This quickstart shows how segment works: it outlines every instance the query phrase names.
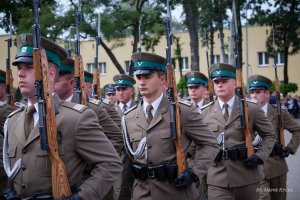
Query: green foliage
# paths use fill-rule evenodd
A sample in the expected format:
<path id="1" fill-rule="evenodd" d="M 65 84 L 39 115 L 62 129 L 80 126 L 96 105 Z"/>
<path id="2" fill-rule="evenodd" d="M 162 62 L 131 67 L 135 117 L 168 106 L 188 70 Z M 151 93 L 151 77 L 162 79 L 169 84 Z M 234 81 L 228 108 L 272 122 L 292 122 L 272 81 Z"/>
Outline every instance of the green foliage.
<path id="1" fill-rule="evenodd" d="M 187 96 L 188 94 L 187 84 L 187 80 L 186 79 L 184 75 L 183 78 L 182 76 L 177 84 L 177 91 L 181 91 L 183 92 L 183 96 Z"/>
<path id="2" fill-rule="evenodd" d="M 291 92 L 294 93 L 297 91 L 298 91 L 298 85 L 295 83 L 290 83 L 286 84 L 282 83 L 280 85 L 280 92 L 284 94 L 287 94 Z M 273 83 L 270 89 L 270 93 L 271 92 L 275 91 L 275 87 L 274 83 Z"/>

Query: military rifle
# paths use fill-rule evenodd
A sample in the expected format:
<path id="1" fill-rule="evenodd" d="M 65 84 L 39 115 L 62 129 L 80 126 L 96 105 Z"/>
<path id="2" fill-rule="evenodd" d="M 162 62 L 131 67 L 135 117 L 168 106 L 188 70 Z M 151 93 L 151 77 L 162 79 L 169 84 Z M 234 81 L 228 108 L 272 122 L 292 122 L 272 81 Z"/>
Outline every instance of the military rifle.
<path id="1" fill-rule="evenodd" d="M 211 78 L 209 76 L 210 72 L 209 74 L 209 69 L 210 65 L 209 62 L 208 47 L 208 40 L 206 32 L 205 31 L 205 35 L 206 49 L 206 58 L 207 62 L 208 76 L 208 84 L 207 88 L 208 86 L 209 98 L 210 102 L 214 101 L 213 92 L 213 84 Z"/>
<path id="2" fill-rule="evenodd" d="M 41 149 L 49 151 L 49 157 L 51 161 L 52 192 L 55 199 L 71 196 L 72 194 L 68 179 L 67 174 L 64 163 L 60 158 L 59 155 L 57 137 L 57 132 L 54 102 L 53 100 L 52 93 L 48 77 L 48 63 L 46 54 L 45 49 L 41 48 L 40 41 L 40 32 L 39 19 L 38 12 L 39 0 L 33 0 L 34 8 L 34 18 L 35 22 L 33 26 L 33 60 L 35 76 L 35 86 L 36 90 L 35 95 L 37 98 L 38 103 L 39 123 L 39 129 L 41 145 Z"/>
<path id="3" fill-rule="evenodd" d="M 272 41 L 273 51 L 274 64 L 275 76 L 275 81 L 274 86 L 275 84 L 276 100 L 277 110 L 278 124 L 279 142 L 283 151 L 285 144 L 284 133 L 282 115 L 281 104 L 280 93 L 280 89 L 279 80 L 277 72 L 277 63 L 276 58 L 275 41 L 275 32 L 273 24 L 272 25 L 272 37 L 273 43 Z"/>
<path id="4" fill-rule="evenodd" d="M 168 88 L 167 92 L 169 101 L 170 125 L 171 132 L 171 136 L 174 141 L 176 148 L 176 160 L 178 167 L 178 176 L 187 170 L 187 164 L 185 155 L 183 145 L 181 141 L 181 132 L 180 117 L 180 113 L 177 93 L 176 84 L 175 72 L 174 68 L 172 64 L 171 53 L 172 38 L 171 25 L 171 13 L 170 9 L 169 0 L 167 0 L 167 8 L 166 31 L 167 49 L 166 47 L 167 73 L 167 82 Z"/>
<path id="5" fill-rule="evenodd" d="M 238 27 L 236 13 L 236 4 L 235 0 L 233 0 L 233 9 L 232 7 L 233 16 L 235 20 L 235 56 L 236 76 L 236 82 L 237 80 L 236 87 L 236 95 L 239 97 L 240 101 L 240 112 L 241 126 L 244 132 L 247 150 L 247 156 L 249 157 L 253 155 L 254 155 L 254 149 L 252 143 L 252 137 L 249 126 L 249 118 L 246 99 L 245 90 L 243 82 L 243 78 L 242 71 L 241 63 L 239 63 L 239 44 Z"/>
<path id="6" fill-rule="evenodd" d="M 12 73 L 10 65 L 10 49 L 12 46 L 12 16 L 10 12 L 10 35 L 8 40 L 7 38 L 7 50 L 6 67 L 6 100 L 7 104 L 9 104 L 13 109 L 15 108 L 14 95 L 13 84 L 13 80 Z"/>
<path id="7" fill-rule="evenodd" d="M 93 74 L 93 82 L 92 97 L 96 99 L 100 99 L 101 98 L 100 85 L 100 72 L 98 64 L 98 48 L 100 43 L 101 37 L 101 31 L 100 22 L 101 24 L 100 18 L 100 14 L 99 12 L 98 19 L 98 34 L 95 39 L 96 39 L 96 55 L 94 59 L 94 66 L 95 68 Z"/>
<path id="8" fill-rule="evenodd" d="M 78 0 L 78 8 L 76 14 L 76 43 L 75 50 L 74 67 L 74 71 L 75 89 L 74 87 L 76 98 L 76 102 L 80 104 L 85 105 L 87 104 L 87 98 L 85 90 L 84 71 L 82 56 L 80 54 L 80 30 L 81 10 L 81 0 Z"/>

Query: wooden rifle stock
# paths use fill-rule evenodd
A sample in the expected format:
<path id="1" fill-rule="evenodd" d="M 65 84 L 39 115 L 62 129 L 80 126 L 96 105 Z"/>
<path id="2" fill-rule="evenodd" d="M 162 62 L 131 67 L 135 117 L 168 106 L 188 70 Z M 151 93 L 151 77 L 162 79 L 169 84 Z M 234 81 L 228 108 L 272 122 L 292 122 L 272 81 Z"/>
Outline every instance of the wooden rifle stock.
<path id="1" fill-rule="evenodd" d="M 100 74 L 99 69 L 94 69 L 93 76 L 93 90 L 94 98 L 97 97 L 95 98 L 99 100 L 101 99 L 100 84 L 100 76 L 99 76 Z"/>
<path id="2" fill-rule="evenodd" d="M 169 102 L 172 104 L 171 106 L 175 107 L 175 112 L 176 138 L 174 141 L 176 149 L 176 160 L 178 167 L 178 175 L 179 175 L 187 170 L 187 164 L 183 146 L 181 138 L 182 133 L 181 132 L 180 117 L 180 113 L 178 101 L 177 91 L 176 87 L 175 72 L 174 68 L 171 64 L 167 64 L 167 79 L 168 89 L 172 91 L 168 92 L 173 96 L 171 98 L 173 102 Z"/>
<path id="3" fill-rule="evenodd" d="M 65 166 L 63 162 L 60 158 L 59 155 L 57 137 L 56 119 L 54 109 L 54 103 L 51 89 L 50 88 L 48 76 L 48 63 L 45 51 L 44 49 L 34 49 L 33 54 L 33 58 L 35 74 L 35 80 L 42 81 L 43 87 L 43 96 L 45 97 L 46 111 L 46 123 L 47 135 L 49 147 L 49 157 L 51 161 L 52 190 L 53 196 L 56 199 L 71 196 L 72 192 L 69 183 Z"/>
<path id="4" fill-rule="evenodd" d="M 14 95 L 13 85 L 13 81 L 12 72 L 10 68 L 8 69 L 7 67 L 6 72 L 6 85 L 7 89 L 6 87 L 7 95 L 7 102 L 14 110 L 15 106 Z"/>
<path id="5" fill-rule="evenodd" d="M 87 105 L 87 98 L 85 90 L 85 80 L 84 75 L 83 62 L 82 57 L 81 55 L 77 55 L 76 57 L 75 55 L 74 62 L 75 65 L 74 70 L 74 75 L 77 80 L 79 80 L 79 88 L 77 88 L 76 89 L 79 94 L 76 94 L 80 96 L 80 102 L 76 102 L 83 105 Z M 76 85 L 74 86 L 76 87 Z"/>

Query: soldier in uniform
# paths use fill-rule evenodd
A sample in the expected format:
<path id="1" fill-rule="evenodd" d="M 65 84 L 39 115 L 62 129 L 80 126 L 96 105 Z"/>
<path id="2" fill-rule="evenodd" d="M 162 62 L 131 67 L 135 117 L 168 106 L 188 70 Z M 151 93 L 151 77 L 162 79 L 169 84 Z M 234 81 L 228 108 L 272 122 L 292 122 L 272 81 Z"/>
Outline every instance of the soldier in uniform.
<path id="1" fill-rule="evenodd" d="M 202 114 L 205 121 L 218 139 L 220 146 L 220 151 L 214 162 L 208 171 L 207 177 L 208 193 L 208 199 L 215 200 L 233 199 L 258 200 L 258 194 L 256 191 L 259 186 L 259 182 L 263 177 L 263 173 L 262 168 L 258 165 L 265 163 L 275 143 L 274 134 L 274 129 L 257 103 L 247 102 L 247 107 L 249 115 L 249 129 L 253 138 L 256 130 L 263 140 L 260 144 L 258 150 L 254 155 L 247 157 L 247 148 L 245 144 L 245 134 L 241 126 L 240 111 L 240 99 L 235 95 L 236 83 L 236 74 L 235 67 L 227 64 L 218 63 L 213 65 L 209 68 L 209 72 L 214 84 L 214 90 L 218 99 L 202 107 Z"/>
<path id="2" fill-rule="evenodd" d="M 113 84 L 106 84 L 103 88 L 105 94 L 105 98 L 108 100 L 109 100 L 114 103 L 117 101 L 116 90 L 115 85 Z"/>
<path id="3" fill-rule="evenodd" d="M 98 118 L 99 124 L 103 129 L 104 133 L 111 142 L 117 151 L 118 153 L 123 147 L 123 143 L 121 131 L 115 123 L 110 117 L 107 112 L 102 102 L 96 99 L 88 98 L 87 106 L 93 110 L 96 114 Z M 62 100 L 74 102 L 75 103 L 76 101 L 74 93 L 74 64 L 73 59 L 68 58 L 62 62 L 60 69 L 58 78 L 55 84 L 55 91 Z M 90 76 L 86 76 L 85 79 L 88 81 L 92 81 Z M 89 87 L 85 87 L 87 92 Z"/>
<path id="4" fill-rule="evenodd" d="M 56 122 L 59 138 L 58 144 L 59 148 L 59 154 L 66 167 L 66 171 L 70 185 L 75 189 L 72 196 L 63 199 L 70 199 L 74 200 L 83 199 L 102 199 L 106 194 L 122 171 L 122 165 L 119 157 L 113 146 L 104 134 L 99 125 L 96 114 L 90 109 L 83 105 L 60 100 L 58 96 L 54 93 L 53 97 L 56 109 Z M 32 54 L 33 50 L 33 40 L 31 34 L 22 34 L 17 37 L 18 52 L 13 65 L 17 66 L 18 72 L 18 81 L 20 90 L 28 99 L 28 104 L 15 111 L 8 116 L 7 127 L 4 144 L 5 144 L 4 162 L 5 170 L 12 182 L 15 192 L 8 192 L 6 196 L 11 197 L 17 195 L 21 198 L 44 199 L 51 199 L 51 197 L 47 198 L 45 196 L 51 196 L 51 166 L 49 156 L 47 151 L 41 149 L 39 132 L 38 117 L 39 119 L 37 100 L 35 96 L 33 58 Z M 62 59 L 66 58 L 66 53 L 64 49 L 49 40 L 42 38 L 41 45 L 46 51 L 47 57 L 49 61 L 49 82 L 50 90 L 54 92 L 54 83 L 57 78 L 58 70 Z M 82 171 L 87 164 L 94 166 L 90 176 L 83 182 L 81 183 Z M 33 129 L 29 128 L 32 123 Z"/>
<path id="5" fill-rule="evenodd" d="M 101 98 L 101 103 L 103 107 L 104 107 L 108 114 L 111 118 L 118 126 L 120 129 L 121 127 L 121 118 L 118 112 L 115 107 L 115 105 L 114 103 L 110 101 L 105 98 Z M 89 97 L 91 98 L 93 85 L 93 74 L 86 71 L 84 72 L 85 76 L 85 88 Z"/>
<path id="6" fill-rule="evenodd" d="M 163 57 L 153 54 L 140 52 L 132 55 L 132 59 L 134 63 L 135 74 L 137 78 L 138 86 L 142 99 L 139 104 L 135 106 L 124 114 L 122 121 L 125 144 L 128 153 L 133 159 L 131 167 L 135 179 L 133 187 L 133 200 L 140 199 L 171 199 L 175 200 L 194 199 L 193 192 L 191 184 L 198 180 L 191 167 L 178 176 L 177 174 L 176 151 L 174 141 L 171 136 L 170 123 L 169 102 L 168 98 L 164 93 L 164 88 L 166 80 L 166 61 Z M 192 141 L 201 146 L 202 155 L 198 157 L 198 162 L 202 162 L 202 170 L 206 170 L 216 156 L 218 147 L 216 139 L 209 130 L 207 125 L 204 124 L 201 116 L 195 106 L 188 102 L 180 102 L 182 134 L 182 141 L 185 153 Z"/>
<path id="7" fill-rule="evenodd" d="M 115 105 L 116 105 L 116 108 L 120 115 L 121 117 L 123 114 L 123 113 L 136 104 L 133 98 L 134 90 L 134 85 L 136 82 L 131 76 L 124 74 L 120 74 L 113 77 L 113 81 L 114 81 L 117 92 L 117 98 L 118 100 Z"/>
<path id="8" fill-rule="evenodd" d="M 6 74 L 4 71 L 0 70 L 0 145 L 0 155 L 2 159 L 3 155 L 2 157 L 3 149 L 3 127 L 8 115 L 12 112 L 12 110 L 11 106 L 6 103 Z M 7 187 L 7 177 L 3 167 L 3 162 L 1 162 L 0 165 L 0 199 L 4 198 L 3 197 L 2 191 Z"/>
<path id="9" fill-rule="evenodd" d="M 206 99 L 204 99 L 204 93 L 207 89 L 208 82 L 208 78 L 202 73 L 193 71 L 192 72 L 188 72 L 185 76 L 187 80 L 187 84 L 189 95 L 190 98 L 192 103 L 197 106 L 196 107 L 201 114 L 201 107 L 205 105 L 210 102 Z M 192 143 L 189 149 L 187 159 L 189 164 L 197 175 L 202 180 L 195 184 L 197 191 L 195 191 L 195 197 L 196 195 L 198 200 L 207 199 L 207 193 L 206 176 L 206 172 L 205 174 L 201 174 L 204 170 L 199 170 L 197 169 L 202 167 L 201 166 L 197 167 L 196 164 L 198 164 L 197 160 L 195 158 L 195 154 L 197 146 L 193 143 Z"/>
<path id="10" fill-rule="evenodd" d="M 258 101 L 269 120 L 272 124 L 276 132 L 275 138 L 276 140 L 273 150 L 270 156 L 264 164 L 264 172 L 265 178 L 261 182 L 261 186 L 259 191 L 261 200 L 286 200 L 286 184 L 288 168 L 284 157 L 295 154 L 299 145 L 300 139 L 300 126 L 298 122 L 290 115 L 286 109 L 281 109 L 282 118 L 282 122 L 283 128 L 289 131 L 293 135 L 287 146 L 282 150 L 282 147 L 279 142 L 279 125 L 277 111 L 277 106 L 269 104 L 270 94 L 269 89 L 272 85 L 272 81 L 264 76 L 258 75 L 253 75 L 248 78 L 248 83 L 252 98 Z"/>

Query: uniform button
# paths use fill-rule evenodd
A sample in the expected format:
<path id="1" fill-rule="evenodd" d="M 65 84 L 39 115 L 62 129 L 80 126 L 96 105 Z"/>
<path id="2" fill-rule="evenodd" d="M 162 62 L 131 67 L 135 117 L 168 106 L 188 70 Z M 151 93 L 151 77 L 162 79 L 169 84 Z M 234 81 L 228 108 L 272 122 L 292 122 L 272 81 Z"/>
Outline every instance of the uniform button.
<path id="1" fill-rule="evenodd" d="M 152 131 L 148 130 L 145 132 L 149 133 Z"/>
<path id="2" fill-rule="evenodd" d="M 25 189 L 26 187 L 24 183 L 21 184 L 22 189 Z"/>
<path id="3" fill-rule="evenodd" d="M 22 164 L 21 168 L 24 172 L 26 169 L 27 168 L 23 165 Z"/>
<path id="4" fill-rule="evenodd" d="M 149 164 L 152 165 L 154 163 L 150 161 Z"/>
<path id="5" fill-rule="evenodd" d="M 26 154 L 27 153 L 27 149 L 25 148 L 23 148 L 22 151 L 23 154 Z"/>
<path id="6" fill-rule="evenodd" d="M 151 149 L 152 147 L 152 145 L 148 144 L 148 148 Z"/>

